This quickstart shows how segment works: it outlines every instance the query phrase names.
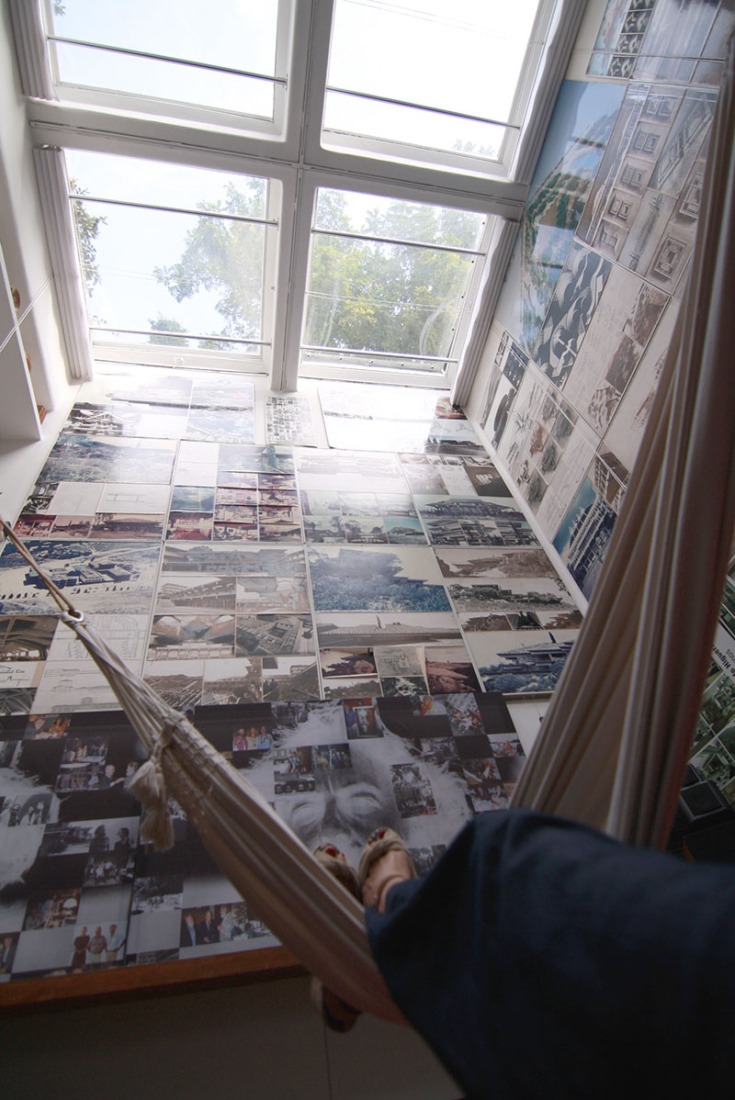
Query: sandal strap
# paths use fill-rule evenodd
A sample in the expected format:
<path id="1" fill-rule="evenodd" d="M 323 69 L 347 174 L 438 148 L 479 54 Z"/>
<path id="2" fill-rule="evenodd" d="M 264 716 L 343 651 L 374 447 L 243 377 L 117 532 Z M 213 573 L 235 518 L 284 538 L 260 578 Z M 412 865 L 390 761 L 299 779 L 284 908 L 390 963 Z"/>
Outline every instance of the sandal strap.
<path id="1" fill-rule="evenodd" d="M 358 870 L 358 879 L 361 892 L 370 873 L 375 865 L 387 853 L 391 851 L 399 851 L 404 853 L 410 866 L 410 878 L 416 877 L 417 872 L 411 855 L 402 837 L 394 830 L 387 828 L 379 831 L 380 835 L 373 840 L 369 837 L 362 854 Z"/>

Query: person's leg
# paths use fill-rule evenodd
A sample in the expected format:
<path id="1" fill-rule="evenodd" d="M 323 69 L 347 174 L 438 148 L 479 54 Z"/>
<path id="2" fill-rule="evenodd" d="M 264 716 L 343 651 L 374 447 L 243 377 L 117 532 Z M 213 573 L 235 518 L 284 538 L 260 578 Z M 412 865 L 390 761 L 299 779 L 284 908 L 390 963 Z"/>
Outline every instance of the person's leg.
<path id="1" fill-rule="evenodd" d="M 375 893 L 379 906 L 365 910 L 373 955 L 397 1005 L 432 1047 L 469 1096 L 599 1098 L 660 1091 L 676 1097 L 730 1089 L 735 1064 L 735 867 L 691 865 L 659 853 L 634 849 L 564 819 L 514 809 L 479 815 L 463 830 L 428 876 L 398 882 L 396 868 L 377 860 L 374 875 L 385 869 L 383 888 Z"/>
<path id="2" fill-rule="evenodd" d="M 380 913 L 384 913 L 388 891 L 393 885 L 417 877 L 413 861 L 403 840 L 394 830 L 384 827 L 373 832 L 368 839 L 360 863 L 358 877 L 363 904 L 367 907 L 377 908 Z"/>
<path id="3" fill-rule="evenodd" d="M 320 980 L 313 976 L 311 983 L 311 997 L 325 1024 L 330 1030 L 341 1033 L 349 1032 L 354 1027 L 361 1012 L 343 1000 L 331 990 L 325 988 Z M 318 862 L 330 872 L 357 900 L 361 900 L 361 892 L 356 871 L 349 863 L 345 855 L 334 845 L 326 843 L 317 847 L 313 853 Z"/>

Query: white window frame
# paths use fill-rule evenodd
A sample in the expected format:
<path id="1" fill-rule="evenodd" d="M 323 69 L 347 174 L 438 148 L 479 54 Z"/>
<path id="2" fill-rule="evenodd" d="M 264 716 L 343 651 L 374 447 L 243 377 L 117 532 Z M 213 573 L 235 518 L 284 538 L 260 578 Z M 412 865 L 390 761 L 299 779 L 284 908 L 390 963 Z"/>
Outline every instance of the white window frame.
<path id="1" fill-rule="evenodd" d="M 282 36 L 277 72 L 287 74 L 288 90 L 280 133 L 243 132 L 226 125 L 207 126 L 196 120 L 136 114 L 121 96 L 114 107 L 54 98 L 66 89 L 54 88 L 43 33 L 40 0 L 8 0 L 33 144 L 141 156 L 267 177 L 281 185 L 278 244 L 267 262 L 266 282 L 273 287 L 271 358 L 260 367 L 270 372 L 270 386 L 275 392 L 296 390 L 299 376 L 315 373 L 310 366 L 299 366 L 313 203 L 317 187 L 323 186 L 476 211 L 503 219 L 494 232 L 484 270 L 476 275 L 478 294 L 474 307 L 461 318 L 465 339 L 452 392 L 456 400 L 466 399 L 478 365 L 535 164 L 586 6 L 584 0 L 550 0 L 553 10 L 546 42 L 533 45 L 541 64 L 519 96 L 528 98 L 520 141 L 507 159 L 504 179 L 489 173 L 487 161 L 471 171 L 458 169 L 446 157 L 433 166 L 377 157 L 372 152 L 340 152 L 322 146 L 322 129 L 333 0 L 284 0 L 283 19 L 289 18 L 289 36 Z M 152 362 L 151 351 L 185 365 L 226 367 L 224 353 L 144 344 L 147 362 Z M 351 368 L 348 374 L 332 367 L 320 374 L 446 388 L 450 377 L 419 378 L 415 371 L 375 374 Z M 79 294 L 73 279 L 58 278 L 58 293 Z M 61 277 L 73 259 L 66 253 L 54 264 Z M 79 309 L 61 309 L 62 315 L 78 326 Z M 253 365 L 232 359 L 231 368 L 251 371 Z M 131 353 L 118 348 L 108 354 L 131 360 Z M 52 218 L 54 202 L 44 203 Z M 73 334 L 78 345 L 84 334 Z"/>
<path id="2" fill-rule="evenodd" d="M 44 0 L 42 14 L 46 41 L 51 47 L 47 51 L 51 82 L 56 99 L 73 104 L 134 115 L 169 118 L 198 126 L 236 131 L 241 134 L 283 140 L 285 134 L 288 75 L 288 60 L 292 53 L 291 42 L 294 31 L 295 0 L 279 0 L 274 75 L 239 73 L 273 84 L 274 105 L 273 118 L 202 107 L 161 97 L 154 99 L 111 89 L 75 84 L 62 80 L 57 68 L 53 43 L 70 41 L 54 33 L 50 7 L 53 0 Z M 197 62 L 102 45 L 91 41 L 78 42 L 81 47 L 91 47 L 116 53 L 143 56 L 169 64 L 216 70 L 212 67 Z"/>

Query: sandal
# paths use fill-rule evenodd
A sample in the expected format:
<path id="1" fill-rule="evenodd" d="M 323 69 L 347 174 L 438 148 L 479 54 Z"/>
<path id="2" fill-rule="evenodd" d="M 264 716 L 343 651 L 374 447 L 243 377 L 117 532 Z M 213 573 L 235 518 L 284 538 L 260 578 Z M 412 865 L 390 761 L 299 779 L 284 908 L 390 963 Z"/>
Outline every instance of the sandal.
<path id="1" fill-rule="evenodd" d="M 362 854 L 358 871 L 358 877 L 363 903 L 368 907 L 374 907 L 383 912 L 383 904 L 388 888 L 398 882 L 417 877 L 416 869 L 407 847 L 401 836 L 392 829 L 383 826 L 370 834 Z"/>
<path id="2" fill-rule="evenodd" d="M 326 988 L 318 978 L 312 976 L 310 990 L 310 994 L 312 1002 L 321 1015 L 324 1023 L 330 1030 L 340 1033 L 349 1032 L 354 1027 L 361 1012 L 341 999 L 337 994 Z M 357 874 L 342 852 L 334 844 L 326 843 L 317 847 L 313 853 L 317 861 L 331 874 L 360 902 L 361 896 Z"/>

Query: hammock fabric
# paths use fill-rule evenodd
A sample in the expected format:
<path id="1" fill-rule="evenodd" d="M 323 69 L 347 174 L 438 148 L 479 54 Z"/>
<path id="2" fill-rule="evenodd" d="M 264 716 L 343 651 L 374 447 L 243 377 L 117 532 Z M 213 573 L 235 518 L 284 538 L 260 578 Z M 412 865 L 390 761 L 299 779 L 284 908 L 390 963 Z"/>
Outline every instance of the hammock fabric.
<path id="1" fill-rule="evenodd" d="M 735 518 L 735 309 L 735 112 L 731 47 L 713 123 L 700 218 L 689 283 L 635 468 L 585 620 L 514 795 L 514 804 L 568 816 L 603 829 L 620 840 L 662 848 L 668 839 L 699 713 L 728 562 Z"/>

